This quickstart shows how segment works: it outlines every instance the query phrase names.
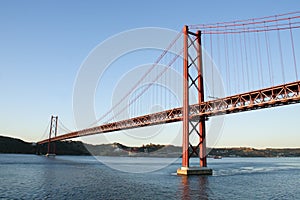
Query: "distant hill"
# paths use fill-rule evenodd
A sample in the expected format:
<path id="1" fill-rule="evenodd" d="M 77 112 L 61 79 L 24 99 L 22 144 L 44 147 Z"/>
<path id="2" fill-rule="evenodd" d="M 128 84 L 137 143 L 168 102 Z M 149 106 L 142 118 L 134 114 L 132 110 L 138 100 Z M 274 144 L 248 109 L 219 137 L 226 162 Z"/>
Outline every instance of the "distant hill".
<path id="1" fill-rule="evenodd" d="M 300 157 L 300 148 L 288 149 L 275 149 L 271 148 L 263 149 L 259 149 L 251 148 L 242 147 L 238 148 L 218 148 L 212 149 L 209 155 L 212 156 L 232 157 Z"/>
<path id="2" fill-rule="evenodd" d="M 181 157 L 181 147 L 170 145 L 162 145 L 152 144 L 144 145 L 140 147 L 129 147 L 118 143 L 97 145 L 85 144 L 79 141 L 57 141 L 56 144 L 56 155 L 88 155 L 111 156 L 141 156 L 164 157 Z M 239 148 L 220 148 L 208 149 L 209 154 L 208 157 L 213 157 L 217 156 L 226 157 L 300 157 L 300 148 L 288 149 L 258 149 L 241 147 Z M 0 153 L 11 153 L 34 154 L 38 153 L 41 154 L 47 154 L 47 144 L 37 146 L 32 143 L 25 142 L 19 139 L 1 136 L 0 137 Z"/>
<path id="3" fill-rule="evenodd" d="M 35 148 L 31 145 L 33 144 L 29 143 L 23 141 L 19 139 L 13 138 L 8 137 L 0 136 L 0 153 L 18 153 L 31 154 L 35 153 Z"/>
<path id="4" fill-rule="evenodd" d="M 42 155 L 47 153 L 47 144 L 41 145 L 38 147 L 33 143 L 31 143 L 25 142 L 19 139 L 1 136 L 0 137 L 0 153 L 14 153 L 31 154 L 35 154 L 39 151 Z M 74 141 L 67 141 L 63 142 L 59 141 L 60 142 L 56 142 L 56 149 L 57 154 L 62 155 L 89 155 L 89 153 L 82 142 Z"/>

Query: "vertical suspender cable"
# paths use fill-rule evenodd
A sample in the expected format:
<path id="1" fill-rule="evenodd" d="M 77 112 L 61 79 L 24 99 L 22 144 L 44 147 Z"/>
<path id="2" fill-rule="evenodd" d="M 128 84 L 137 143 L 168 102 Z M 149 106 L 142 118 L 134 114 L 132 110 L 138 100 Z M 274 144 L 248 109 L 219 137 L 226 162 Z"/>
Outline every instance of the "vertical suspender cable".
<path id="1" fill-rule="evenodd" d="M 276 22 L 277 31 L 277 35 L 279 47 L 279 52 L 280 56 L 281 66 L 282 77 L 283 83 L 287 83 L 285 81 L 284 64 L 283 61 L 282 48 L 281 41 L 280 32 L 278 26 L 277 16 L 275 16 Z"/>
<path id="2" fill-rule="evenodd" d="M 213 97 L 215 96 L 214 89 L 215 91 L 214 84 L 214 67 L 213 58 L 214 60 L 213 51 L 213 44 L 212 39 L 213 41 L 212 36 L 212 34 L 210 34 L 210 59 L 211 57 L 210 61 L 211 73 L 212 89 L 212 95 Z"/>
<path id="3" fill-rule="evenodd" d="M 225 54 L 226 70 L 226 74 L 227 90 L 228 94 L 231 94 L 230 87 L 230 78 L 229 63 L 228 49 L 228 45 L 227 34 L 224 35 Z M 227 30 L 227 25 L 226 28 Z"/>
<path id="4" fill-rule="evenodd" d="M 291 24 L 290 17 L 289 20 L 289 24 L 290 36 L 292 48 L 293 56 L 294 63 L 294 67 L 296 79 L 297 82 L 298 80 L 297 66 L 296 61 L 295 50 L 294 45 L 293 34 Z"/>
<path id="5" fill-rule="evenodd" d="M 240 79 L 239 64 L 238 47 L 237 40 L 237 36 L 232 37 L 234 38 L 234 47 L 233 45 L 234 54 L 233 56 L 235 57 L 235 61 L 236 75 L 236 79 L 237 91 L 235 92 L 239 92 L 240 90 Z"/>
<path id="6" fill-rule="evenodd" d="M 248 40 L 248 44 L 247 42 L 248 48 L 246 49 L 249 49 L 249 73 L 250 73 L 249 75 L 251 79 L 250 82 L 251 89 L 254 89 L 255 85 L 254 80 L 254 76 L 255 70 L 254 72 L 255 66 L 253 65 L 255 65 L 252 61 L 254 60 L 253 55 L 252 49 L 253 43 L 251 37 L 252 39 L 251 35 L 251 31 L 250 33 L 249 28 L 248 26 L 248 35 L 247 33 L 248 37 L 247 36 Z"/>
<path id="7" fill-rule="evenodd" d="M 230 49 L 232 60 L 233 58 L 232 65 L 232 69 L 233 67 L 232 74 L 233 72 L 232 77 L 234 79 L 233 83 L 234 93 L 237 93 L 238 92 L 237 88 L 238 84 L 237 77 L 237 71 L 236 56 L 235 51 L 236 53 L 234 46 L 234 41 L 233 37 L 234 38 L 232 34 L 230 38 L 231 42 L 231 51 Z"/>
<path id="8" fill-rule="evenodd" d="M 244 64 L 244 60 L 243 57 L 244 59 L 243 53 L 242 42 L 242 38 L 241 34 L 239 34 L 240 48 L 240 53 L 242 72 L 242 80 L 243 90 L 245 90 L 246 83 L 245 74 Z"/>
<path id="9" fill-rule="evenodd" d="M 248 57 L 247 53 L 248 55 L 246 40 L 246 34 L 244 30 L 243 39 L 245 40 L 243 41 L 244 43 L 245 56 L 246 68 L 246 73 L 248 88 L 247 87 L 248 91 L 250 89 L 250 85 L 249 70 Z M 244 25 L 243 24 L 243 28 L 245 31 Z"/>
<path id="10" fill-rule="evenodd" d="M 257 59 L 258 69 L 258 74 L 260 81 L 260 87 L 263 87 L 264 86 L 263 73 L 262 63 L 261 52 L 261 48 L 260 43 L 259 34 L 256 30 L 255 35 L 255 40 L 256 46 L 255 44 L 256 50 Z"/>
<path id="11" fill-rule="evenodd" d="M 271 70 L 271 62 L 269 46 L 269 41 L 267 33 L 267 30 L 264 31 L 265 37 L 265 41 L 266 49 L 268 64 L 268 68 L 270 80 L 270 85 L 273 86 L 273 80 Z M 264 25 L 266 28 L 266 26 L 264 21 Z"/>

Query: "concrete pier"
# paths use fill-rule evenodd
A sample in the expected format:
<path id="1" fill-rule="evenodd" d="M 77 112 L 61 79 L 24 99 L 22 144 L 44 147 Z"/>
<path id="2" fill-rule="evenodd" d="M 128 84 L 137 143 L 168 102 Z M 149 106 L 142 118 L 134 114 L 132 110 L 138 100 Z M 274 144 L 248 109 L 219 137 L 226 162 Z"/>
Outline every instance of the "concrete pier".
<path id="1" fill-rule="evenodd" d="M 177 175 L 188 175 L 186 176 L 191 175 L 212 175 L 212 169 L 205 167 L 182 167 L 177 170 Z"/>
<path id="2" fill-rule="evenodd" d="M 48 157 L 52 157 L 52 158 L 56 156 L 56 154 L 47 153 L 45 156 Z"/>

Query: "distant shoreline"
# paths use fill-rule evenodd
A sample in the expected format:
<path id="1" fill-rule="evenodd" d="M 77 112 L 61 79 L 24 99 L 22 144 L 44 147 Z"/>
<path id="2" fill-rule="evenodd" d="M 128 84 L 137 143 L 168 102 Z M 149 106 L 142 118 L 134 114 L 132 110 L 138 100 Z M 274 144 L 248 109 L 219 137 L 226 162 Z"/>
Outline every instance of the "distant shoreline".
<path id="1" fill-rule="evenodd" d="M 181 147 L 178 146 L 168 145 L 150 144 L 139 147 L 129 147 L 122 144 L 117 143 L 111 144 L 105 144 L 97 145 L 85 144 L 79 141 L 57 141 L 56 144 L 56 155 L 86 155 L 109 156 L 120 156 L 143 157 L 181 157 Z M 258 149 L 246 147 L 240 147 L 236 148 L 214 148 L 212 149 L 208 148 L 207 151 L 209 152 L 208 157 L 214 158 L 231 157 L 300 157 L 300 148 L 274 148 Z M 47 144 L 42 145 L 38 146 L 33 145 L 33 143 L 25 142 L 19 139 L 8 137 L 0 136 L 0 153 L 27 154 L 36 154 L 38 153 L 42 155 L 47 153 Z"/>

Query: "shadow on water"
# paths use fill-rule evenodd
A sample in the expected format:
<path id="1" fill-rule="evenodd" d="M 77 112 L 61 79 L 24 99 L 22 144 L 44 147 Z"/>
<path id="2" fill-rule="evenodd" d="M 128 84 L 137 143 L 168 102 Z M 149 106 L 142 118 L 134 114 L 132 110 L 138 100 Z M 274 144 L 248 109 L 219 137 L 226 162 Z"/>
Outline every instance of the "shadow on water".
<path id="1" fill-rule="evenodd" d="M 186 176 L 182 176 L 181 178 L 181 182 L 180 189 L 182 193 L 181 194 L 181 199 L 186 200 L 195 199 L 196 196 L 197 198 L 198 199 L 209 199 L 209 181 L 207 176 L 189 176 L 191 177 Z"/>

